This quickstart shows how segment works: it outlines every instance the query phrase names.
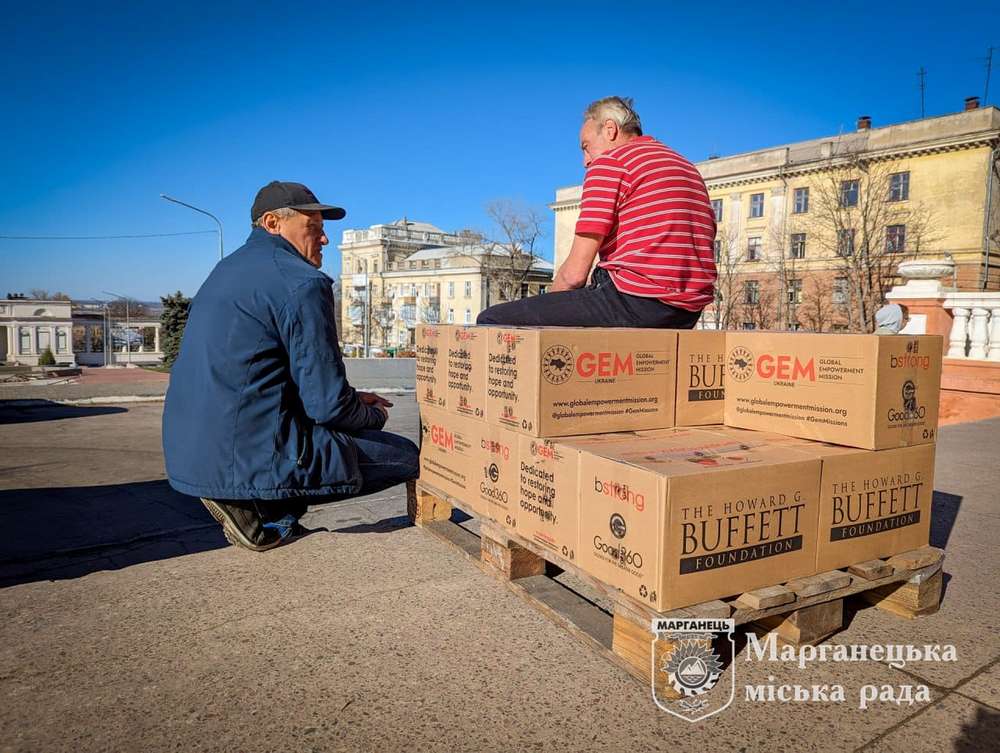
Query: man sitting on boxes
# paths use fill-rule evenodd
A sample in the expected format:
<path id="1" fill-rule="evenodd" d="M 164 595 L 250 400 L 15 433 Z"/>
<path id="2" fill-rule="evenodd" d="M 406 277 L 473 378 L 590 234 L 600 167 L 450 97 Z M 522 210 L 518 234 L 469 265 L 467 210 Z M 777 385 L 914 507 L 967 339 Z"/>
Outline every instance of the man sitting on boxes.
<path id="1" fill-rule="evenodd" d="M 492 306 L 478 315 L 478 325 L 674 328 L 693 328 L 705 306 L 713 301 L 716 272 L 713 253 L 715 217 L 703 179 L 690 162 L 654 138 L 643 135 L 640 120 L 629 98 L 610 97 L 593 102 L 586 110 L 579 138 L 586 172 L 582 194 L 581 210 L 569 255 L 559 269 L 548 294 Z M 591 274 L 595 256 L 600 258 Z"/>
<path id="2" fill-rule="evenodd" d="M 297 521 L 309 505 L 373 493 L 418 477 L 418 449 L 410 440 L 381 430 L 392 404 L 376 394 L 356 391 L 348 382 L 337 337 L 332 280 L 319 270 L 327 239 L 322 222 L 344 218 L 345 210 L 322 203 L 302 184 L 273 182 L 259 190 L 251 211 L 253 230 L 247 242 L 215 267 L 192 301 L 178 359 L 173 367 L 163 415 L 163 442 L 168 480 L 176 491 L 198 497 L 223 527 L 224 535 L 234 545 L 258 552 L 274 548 L 300 530 Z"/>

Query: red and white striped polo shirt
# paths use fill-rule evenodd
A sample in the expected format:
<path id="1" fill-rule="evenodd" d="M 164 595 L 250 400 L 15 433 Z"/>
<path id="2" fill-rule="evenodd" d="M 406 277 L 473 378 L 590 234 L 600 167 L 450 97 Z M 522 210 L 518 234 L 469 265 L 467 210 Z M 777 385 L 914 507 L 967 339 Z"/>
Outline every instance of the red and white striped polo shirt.
<path id="1" fill-rule="evenodd" d="M 597 157 L 587 168 L 582 194 L 581 212 L 574 231 L 603 236 L 599 265 L 608 271 L 618 290 L 631 295 L 656 298 L 670 305 L 693 311 L 700 310 L 713 301 L 716 276 L 713 249 L 716 227 L 714 215 L 703 179 L 689 161 L 652 137 L 640 136 Z"/>

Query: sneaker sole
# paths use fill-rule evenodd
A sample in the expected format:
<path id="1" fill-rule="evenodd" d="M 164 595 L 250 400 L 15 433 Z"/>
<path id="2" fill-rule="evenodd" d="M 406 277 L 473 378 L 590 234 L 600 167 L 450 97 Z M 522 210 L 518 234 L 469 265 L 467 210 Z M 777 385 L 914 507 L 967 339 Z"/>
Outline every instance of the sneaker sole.
<path id="1" fill-rule="evenodd" d="M 230 544 L 256 552 L 264 552 L 280 546 L 284 541 L 280 539 L 274 543 L 263 545 L 257 545 L 250 541 L 242 532 L 226 511 L 212 500 L 204 498 L 200 498 L 203 504 L 213 517 L 222 525 L 224 536 Z"/>

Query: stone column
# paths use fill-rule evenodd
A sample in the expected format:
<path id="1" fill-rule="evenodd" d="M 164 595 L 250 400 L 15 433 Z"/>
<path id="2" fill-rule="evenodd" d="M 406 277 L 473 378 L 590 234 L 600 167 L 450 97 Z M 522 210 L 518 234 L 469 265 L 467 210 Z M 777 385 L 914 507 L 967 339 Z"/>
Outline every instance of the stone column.
<path id="1" fill-rule="evenodd" d="M 969 359 L 986 360 L 988 338 L 987 319 L 989 315 L 989 310 L 981 307 L 974 307 L 972 310 L 972 318 L 969 329 L 970 344 Z"/>
<path id="2" fill-rule="evenodd" d="M 989 336 L 989 343 L 986 358 L 988 361 L 1000 362 L 1000 307 L 995 307 L 991 309 Z"/>
<path id="3" fill-rule="evenodd" d="M 158 324 L 154 326 L 154 348 L 155 352 L 161 352 L 160 345 L 160 325 Z"/>
<path id="4" fill-rule="evenodd" d="M 961 307 L 952 307 L 953 322 L 949 340 L 949 349 L 946 355 L 951 358 L 966 358 L 966 351 L 967 329 L 969 313 L 969 309 Z"/>

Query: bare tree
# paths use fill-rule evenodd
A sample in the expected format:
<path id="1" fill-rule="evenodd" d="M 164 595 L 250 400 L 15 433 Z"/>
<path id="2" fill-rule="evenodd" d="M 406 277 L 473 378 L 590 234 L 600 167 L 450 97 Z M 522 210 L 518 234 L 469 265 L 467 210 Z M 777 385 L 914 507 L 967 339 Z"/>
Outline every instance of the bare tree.
<path id="1" fill-rule="evenodd" d="M 738 274 L 741 258 L 737 235 L 729 226 L 720 224 L 717 230 L 715 241 L 715 251 L 717 276 L 715 290 L 715 299 L 710 317 L 717 329 L 730 329 L 734 327 L 734 320 L 742 291 Z"/>
<path id="2" fill-rule="evenodd" d="M 370 309 L 370 323 L 371 329 L 377 336 L 377 341 L 381 347 L 388 347 L 390 338 L 393 331 L 396 318 L 392 303 L 392 298 L 379 300 L 372 305 Z"/>
<path id="3" fill-rule="evenodd" d="M 848 315 L 848 303 L 837 303 L 836 296 L 838 292 L 833 273 L 813 272 L 803 277 L 803 299 L 797 308 L 798 321 L 805 329 L 815 332 L 829 332 L 833 325 L 846 322 Z"/>
<path id="4" fill-rule="evenodd" d="M 741 324 L 750 324 L 755 329 L 767 330 L 773 328 L 778 322 L 778 307 L 773 286 L 758 287 L 755 295 L 751 295 L 748 291 L 747 283 L 752 281 L 744 281 L 744 285 L 740 304 L 738 310 L 742 318 Z"/>
<path id="5" fill-rule="evenodd" d="M 930 208 L 915 200 L 900 200 L 900 186 L 893 184 L 894 166 L 888 161 L 873 159 L 863 154 L 833 156 L 821 177 L 814 185 L 816 197 L 812 204 L 809 221 L 812 240 L 828 253 L 834 268 L 847 278 L 851 295 L 849 327 L 861 331 L 873 332 L 875 311 L 881 306 L 886 291 L 893 283 L 898 262 L 926 251 L 935 238 L 932 229 L 933 218 Z"/>
<path id="6" fill-rule="evenodd" d="M 495 228 L 493 233 L 480 237 L 478 242 L 483 246 L 484 252 L 480 259 L 480 265 L 489 288 L 491 303 L 511 301 L 521 298 L 523 286 L 540 257 L 535 253 L 536 245 L 542 236 L 542 219 L 537 210 L 508 199 L 497 199 L 486 204 L 485 209 Z"/>
<path id="7" fill-rule="evenodd" d="M 31 289 L 29 292 L 29 298 L 39 300 L 66 301 L 72 300 L 68 294 L 59 291 L 52 293 L 45 289 Z"/>

